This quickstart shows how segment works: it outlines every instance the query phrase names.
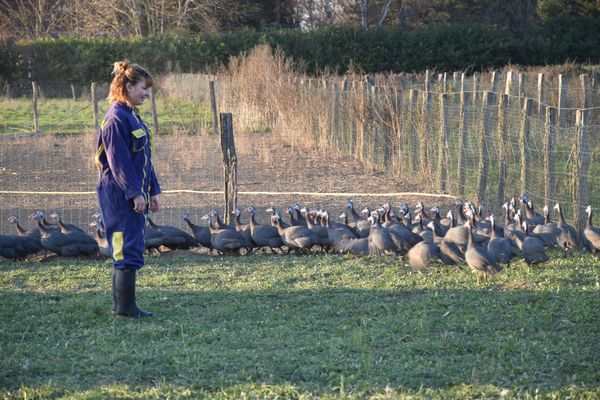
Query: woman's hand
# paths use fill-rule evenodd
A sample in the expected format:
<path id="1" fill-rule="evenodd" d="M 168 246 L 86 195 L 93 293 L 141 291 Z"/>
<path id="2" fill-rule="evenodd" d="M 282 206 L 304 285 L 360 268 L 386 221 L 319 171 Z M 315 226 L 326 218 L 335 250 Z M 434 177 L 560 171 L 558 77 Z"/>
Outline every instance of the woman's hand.
<path id="1" fill-rule="evenodd" d="M 158 195 L 156 195 L 150 197 L 150 204 L 149 208 L 153 213 L 158 211 L 159 210 L 159 206 Z"/>
<path id="2" fill-rule="evenodd" d="M 133 200 L 134 206 L 133 210 L 137 213 L 143 213 L 145 209 L 146 205 L 146 201 L 143 195 L 137 195 Z"/>

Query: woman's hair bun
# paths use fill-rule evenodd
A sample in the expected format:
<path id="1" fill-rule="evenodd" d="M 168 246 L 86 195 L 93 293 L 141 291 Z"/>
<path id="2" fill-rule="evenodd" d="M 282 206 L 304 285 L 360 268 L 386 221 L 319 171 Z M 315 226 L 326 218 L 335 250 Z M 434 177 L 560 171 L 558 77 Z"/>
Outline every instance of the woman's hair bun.
<path id="1" fill-rule="evenodd" d="M 127 61 L 118 61 L 114 63 L 112 74 L 115 76 L 117 76 L 125 72 L 129 66 L 129 62 Z"/>

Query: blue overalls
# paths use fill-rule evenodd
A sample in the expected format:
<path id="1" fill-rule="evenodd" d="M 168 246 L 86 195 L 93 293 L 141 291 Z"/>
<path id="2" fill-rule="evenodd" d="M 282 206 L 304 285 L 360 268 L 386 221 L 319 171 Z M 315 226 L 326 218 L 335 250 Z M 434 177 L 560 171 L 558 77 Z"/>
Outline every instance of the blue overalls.
<path id="1" fill-rule="evenodd" d="M 96 188 L 99 206 L 102 211 L 108 242 L 112 249 L 113 261 L 115 269 L 139 269 L 143 267 L 145 223 L 150 197 L 160 193 L 160 188 L 151 162 L 152 138 L 147 127 L 136 112 L 123 103 L 114 102 L 106 113 L 98 139 L 95 162 L 99 170 L 99 180 Z M 147 205 L 143 214 L 134 212 L 133 199 L 139 195 L 144 195 Z"/>

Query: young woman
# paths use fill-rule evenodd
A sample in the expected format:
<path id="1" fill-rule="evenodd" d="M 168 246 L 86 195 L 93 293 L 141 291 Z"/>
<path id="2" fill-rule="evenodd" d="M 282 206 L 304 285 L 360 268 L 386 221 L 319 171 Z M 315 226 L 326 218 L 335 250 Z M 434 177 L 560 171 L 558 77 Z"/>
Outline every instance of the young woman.
<path id="1" fill-rule="evenodd" d="M 146 216 L 149 210 L 155 213 L 159 208 L 158 196 L 160 189 L 152 163 L 152 137 L 149 130 L 137 112 L 137 106 L 141 105 L 149 95 L 149 89 L 153 83 L 151 75 L 140 66 L 124 61 L 114 62 L 113 78 L 108 98 L 110 105 L 102 123 L 102 128 L 98 138 L 95 161 L 100 173 L 96 191 L 105 226 L 107 239 L 112 251 L 113 260 L 112 283 L 113 301 L 112 312 L 117 315 L 137 318 L 151 316 L 152 313 L 139 309 L 136 304 L 135 291 L 136 271 L 144 266 L 144 240 Z"/>

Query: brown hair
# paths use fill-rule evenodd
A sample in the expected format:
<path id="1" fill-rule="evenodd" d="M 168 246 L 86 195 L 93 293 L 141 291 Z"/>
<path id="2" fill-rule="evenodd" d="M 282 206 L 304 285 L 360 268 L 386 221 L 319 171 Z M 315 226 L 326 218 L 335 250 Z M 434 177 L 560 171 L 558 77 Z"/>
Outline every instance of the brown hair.
<path id="1" fill-rule="evenodd" d="M 114 77 L 109 89 L 108 102 L 111 104 L 115 102 L 122 102 L 132 108 L 134 107 L 127 95 L 126 86 L 130 82 L 133 86 L 144 79 L 147 87 L 151 87 L 153 83 L 152 76 L 142 67 L 136 64 L 130 64 L 127 60 L 115 62 L 112 73 Z"/>

